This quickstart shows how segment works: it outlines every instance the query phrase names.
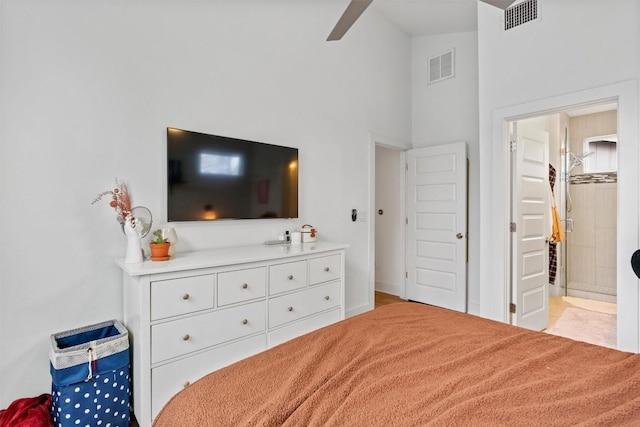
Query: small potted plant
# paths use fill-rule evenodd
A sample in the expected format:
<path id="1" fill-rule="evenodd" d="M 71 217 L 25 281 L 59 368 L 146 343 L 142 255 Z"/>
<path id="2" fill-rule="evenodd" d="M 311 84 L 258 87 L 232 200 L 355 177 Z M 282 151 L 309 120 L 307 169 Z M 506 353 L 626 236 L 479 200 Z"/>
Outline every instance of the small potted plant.
<path id="1" fill-rule="evenodd" d="M 154 240 L 150 241 L 151 261 L 165 261 L 171 259 L 168 253 L 171 244 L 168 239 L 163 237 L 162 233 L 163 232 L 159 229 L 153 232 Z"/>

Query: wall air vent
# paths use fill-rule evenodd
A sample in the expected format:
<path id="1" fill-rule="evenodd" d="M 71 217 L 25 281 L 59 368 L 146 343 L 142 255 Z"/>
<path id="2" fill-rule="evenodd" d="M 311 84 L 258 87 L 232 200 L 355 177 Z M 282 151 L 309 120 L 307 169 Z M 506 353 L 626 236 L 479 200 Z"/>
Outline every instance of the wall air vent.
<path id="1" fill-rule="evenodd" d="M 538 0 L 525 0 L 514 5 L 508 8 L 504 11 L 504 27 L 505 31 L 513 28 L 528 22 L 533 21 L 538 19 Z"/>
<path id="2" fill-rule="evenodd" d="M 428 59 L 428 85 L 449 78 L 454 77 L 454 49 Z"/>

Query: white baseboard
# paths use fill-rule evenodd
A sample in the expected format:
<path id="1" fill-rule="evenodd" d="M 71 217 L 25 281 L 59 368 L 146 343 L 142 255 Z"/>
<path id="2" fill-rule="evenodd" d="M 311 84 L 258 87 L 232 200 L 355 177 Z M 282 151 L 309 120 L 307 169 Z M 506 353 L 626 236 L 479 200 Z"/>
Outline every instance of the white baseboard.
<path id="1" fill-rule="evenodd" d="M 477 302 L 468 301 L 467 304 L 467 313 L 473 315 L 480 316 L 480 304 L 481 303 Z"/>
<path id="2" fill-rule="evenodd" d="M 380 282 L 375 282 L 375 290 L 381 292 L 397 296 L 401 296 L 401 286 L 399 285 L 392 284 Z"/>
<path id="3" fill-rule="evenodd" d="M 563 290 L 559 285 L 548 284 L 549 294 L 550 297 L 559 297 L 563 295 L 564 295 Z"/>
<path id="4" fill-rule="evenodd" d="M 366 312 L 374 309 L 373 305 L 366 304 L 353 308 L 349 309 L 345 311 L 345 318 L 349 318 Z"/>
<path id="5" fill-rule="evenodd" d="M 614 295 L 608 295 L 595 292 L 591 292 L 574 289 L 569 288 L 568 292 L 568 296 L 580 298 L 605 302 L 612 303 L 617 303 L 617 297 Z M 562 290 L 564 296 L 564 287 Z"/>

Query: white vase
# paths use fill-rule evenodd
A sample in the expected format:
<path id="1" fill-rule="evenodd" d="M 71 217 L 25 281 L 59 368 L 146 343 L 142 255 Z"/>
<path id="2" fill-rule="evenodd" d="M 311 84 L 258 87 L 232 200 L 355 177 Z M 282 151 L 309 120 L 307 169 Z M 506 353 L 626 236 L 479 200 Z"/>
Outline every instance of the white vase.
<path id="1" fill-rule="evenodd" d="M 124 223 L 124 231 L 127 238 L 127 248 L 125 260 L 125 263 L 140 263 L 144 261 L 139 231 L 143 226 L 135 218 L 132 220 L 127 216 Z"/>
<path id="2" fill-rule="evenodd" d="M 165 238 L 171 243 L 168 254 L 170 256 L 174 256 L 175 254 L 175 245 L 177 242 L 177 235 L 174 228 L 170 227 L 166 227 L 168 228 L 162 228 L 162 237 Z"/>

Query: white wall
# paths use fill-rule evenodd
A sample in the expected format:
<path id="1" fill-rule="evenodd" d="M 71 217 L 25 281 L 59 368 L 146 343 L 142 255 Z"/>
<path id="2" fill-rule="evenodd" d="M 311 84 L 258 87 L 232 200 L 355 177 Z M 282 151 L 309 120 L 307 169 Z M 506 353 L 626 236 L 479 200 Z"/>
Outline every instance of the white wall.
<path id="1" fill-rule="evenodd" d="M 632 0 L 605 1 L 601 0 L 568 1 L 564 0 L 541 0 L 541 19 L 504 33 L 500 27 L 500 11 L 483 3 L 478 4 L 480 103 L 480 144 L 484 149 L 480 151 L 481 281 L 481 315 L 504 320 L 506 307 L 505 280 L 506 240 L 504 195 L 500 194 L 506 174 L 503 133 L 501 120 L 505 114 L 526 114 L 541 108 L 559 108 L 558 102 L 587 102 L 587 97 L 620 93 L 620 129 L 625 132 L 629 142 L 626 153 L 620 153 L 621 158 L 631 163 L 637 162 L 638 108 L 638 79 L 640 75 L 640 3 Z M 629 195 L 625 200 L 619 200 L 619 215 L 637 211 L 638 174 L 629 167 L 626 192 L 620 185 L 620 192 Z M 631 297 L 625 304 L 635 304 L 635 313 L 631 313 L 631 306 L 620 306 L 623 323 L 638 323 L 636 298 Z M 626 252 L 637 243 L 637 216 L 629 224 L 629 236 L 623 244 Z M 622 284 L 637 295 L 637 280 L 631 278 L 626 268 Z M 637 347 L 637 342 L 627 348 Z"/>
<path id="2" fill-rule="evenodd" d="M 366 208 L 370 203 L 368 159 L 370 132 L 410 140 L 410 40 L 372 11 L 364 15 L 341 42 L 326 43 L 325 38 L 342 11 L 333 2 L 230 2 L 170 1 L 102 2 L 5 0 L 0 3 L 1 47 L 0 182 L 0 407 L 5 407 L 14 399 L 48 391 L 48 335 L 122 315 L 121 277 L 113 259 L 124 256 L 125 239 L 107 202 L 92 206 L 90 202 L 98 192 L 111 188 L 115 177 L 127 180 L 136 205 L 149 206 L 159 225 L 165 221 L 165 127 L 170 126 L 300 148 L 300 221 L 245 221 L 208 224 L 177 223 L 178 251 L 256 243 L 275 238 L 279 231 L 309 222 L 319 229 L 320 238 L 347 243 L 346 309 L 351 314 L 369 306 L 371 266 L 368 256 L 368 223 L 351 223 L 350 208 Z"/>
<path id="3" fill-rule="evenodd" d="M 480 257 L 479 252 L 479 181 L 478 64 L 477 32 L 467 32 L 414 38 L 412 42 L 412 76 L 413 86 L 412 137 L 414 148 L 438 145 L 462 141 L 466 142 L 469 161 L 469 222 L 468 305 L 469 313 L 479 314 L 480 293 L 479 268 Z M 455 49 L 455 77 L 429 85 L 427 83 L 428 58 L 444 53 L 453 48 Z"/>

